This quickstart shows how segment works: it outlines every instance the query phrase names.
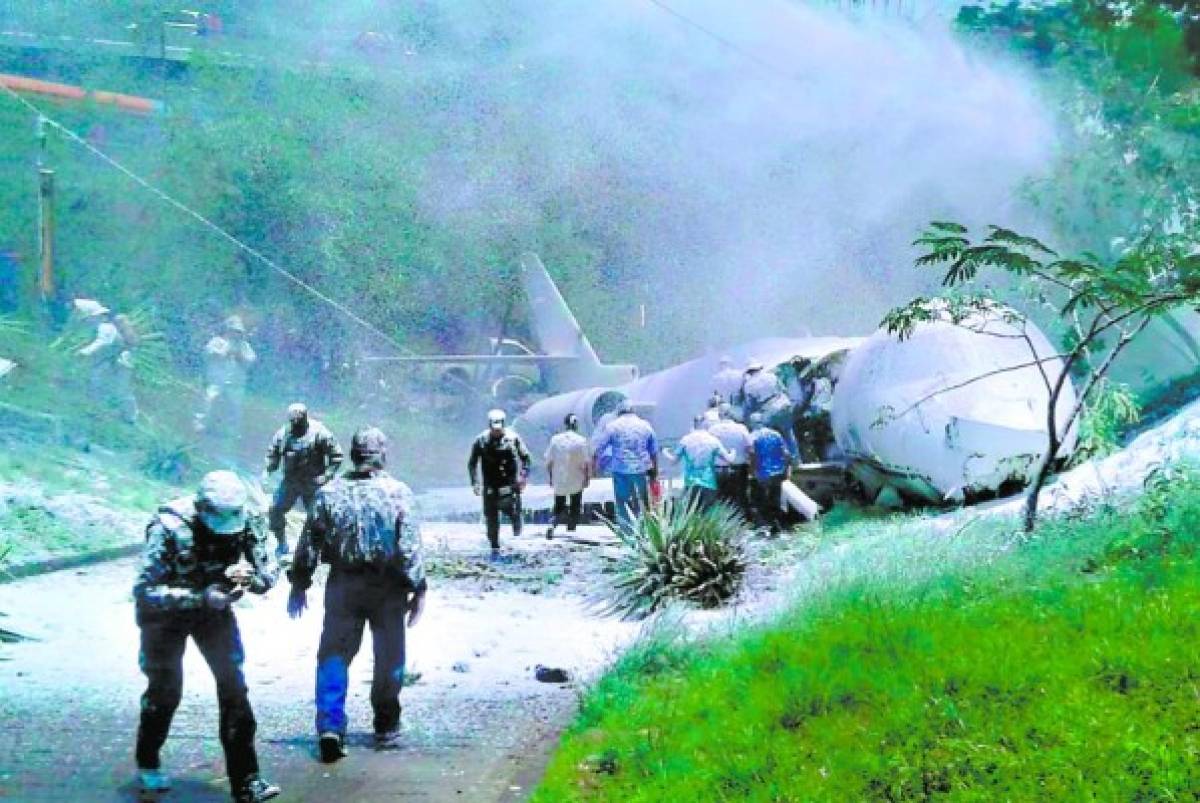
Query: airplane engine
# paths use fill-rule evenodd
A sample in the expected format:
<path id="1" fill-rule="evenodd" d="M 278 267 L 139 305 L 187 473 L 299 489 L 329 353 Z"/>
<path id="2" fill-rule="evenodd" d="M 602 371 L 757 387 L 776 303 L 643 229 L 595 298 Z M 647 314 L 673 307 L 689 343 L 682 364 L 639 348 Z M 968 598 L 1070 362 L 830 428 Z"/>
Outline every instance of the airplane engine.
<path id="1" fill-rule="evenodd" d="M 627 397 L 621 391 L 605 388 L 590 388 L 545 399 L 534 404 L 515 422 L 515 427 L 535 450 L 548 442 L 550 437 L 561 430 L 564 419 L 568 413 L 573 413 L 578 417 L 581 435 L 589 436 L 597 421 L 606 413 L 614 410 Z"/>
<path id="2" fill-rule="evenodd" d="M 1048 381 L 1054 383 L 1063 370 L 1055 350 L 1043 333 L 1029 323 L 1028 344 L 1014 325 L 991 316 L 959 325 L 941 321 L 920 326 L 904 342 L 880 330 L 850 354 L 831 402 L 831 421 L 837 443 L 850 461 L 852 472 L 873 499 L 883 490 L 892 490 L 885 498 L 895 501 L 895 492 L 911 501 L 934 504 L 966 500 L 1025 485 L 1047 450 Z M 1057 401 L 1056 416 L 1060 428 L 1077 400 L 1069 377 Z M 1068 456 L 1075 446 L 1074 428 L 1065 439 L 1062 456 Z M 1041 359 L 1045 377 L 1034 362 Z"/>

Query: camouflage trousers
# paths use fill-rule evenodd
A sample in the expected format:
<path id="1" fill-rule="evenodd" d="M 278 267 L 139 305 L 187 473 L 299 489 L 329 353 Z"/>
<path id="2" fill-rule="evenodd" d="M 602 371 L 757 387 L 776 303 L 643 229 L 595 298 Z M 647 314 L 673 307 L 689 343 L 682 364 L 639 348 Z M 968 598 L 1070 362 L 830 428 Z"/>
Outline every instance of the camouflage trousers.
<path id="1" fill-rule="evenodd" d="M 133 389 L 133 373 L 130 367 L 116 360 L 96 363 L 91 366 L 89 378 L 89 386 L 92 402 L 104 405 L 106 409 L 118 413 L 123 421 L 130 424 L 135 423 L 139 412 L 137 401 Z"/>
<path id="2" fill-rule="evenodd" d="M 285 479 L 275 491 L 269 513 L 269 528 L 281 546 L 287 546 L 286 527 L 286 516 L 298 501 L 302 501 L 308 520 L 312 517 L 314 512 L 315 494 L 319 486 L 314 483 L 289 481 Z"/>
<path id="3" fill-rule="evenodd" d="M 149 682 L 141 700 L 141 709 L 136 748 L 137 766 L 143 769 L 160 769 L 160 753 L 182 695 L 183 679 L 182 660 L 188 638 L 193 639 L 212 672 L 216 683 L 219 712 L 219 732 L 232 789 L 240 789 L 249 777 L 258 773 L 259 768 L 254 743 L 256 721 L 250 705 L 243 672 L 244 652 L 236 620 L 232 611 L 204 611 L 138 612 L 138 621 L 141 631 L 140 667 Z"/>

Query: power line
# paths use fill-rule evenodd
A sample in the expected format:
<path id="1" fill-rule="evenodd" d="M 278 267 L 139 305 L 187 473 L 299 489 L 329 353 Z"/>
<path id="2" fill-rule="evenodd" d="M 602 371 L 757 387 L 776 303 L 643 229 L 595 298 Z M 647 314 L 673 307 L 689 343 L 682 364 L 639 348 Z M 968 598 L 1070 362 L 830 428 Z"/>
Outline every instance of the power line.
<path id="1" fill-rule="evenodd" d="M 726 48 L 738 54 L 762 68 L 780 77 L 790 81 L 795 80 L 795 76 L 782 69 L 777 65 L 763 58 L 669 6 L 661 0 L 646 0 L 647 2 L 691 28 L 714 40 Z"/>
<path id="2" fill-rule="evenodd" d="M 193 209 L 142 177 L 93 145 L 80 135 L 46 114 L 39 108 L 4 84 L 0 84 L 1 88 L 12 98 L 37 116 L 45 125 L 49 125 L 164 202 L 191 218 L 267 266 L 299 287 L 332 307 L 403 354 L 416 357 L 415 352 L 407 348 L 373 324 L 363 318 L 341 302 L 327 295 L 212 221 L 201 213 Z M 460 383 L 473 391 L 467 383 L 456 377 Z"/>

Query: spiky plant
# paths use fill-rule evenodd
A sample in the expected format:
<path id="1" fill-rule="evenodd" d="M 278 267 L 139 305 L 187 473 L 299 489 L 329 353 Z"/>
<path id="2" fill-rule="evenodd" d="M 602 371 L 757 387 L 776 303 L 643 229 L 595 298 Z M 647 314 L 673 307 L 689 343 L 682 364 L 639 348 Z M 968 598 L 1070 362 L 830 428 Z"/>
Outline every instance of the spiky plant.
<path id="1" fill-rule="evenodd" d="M 686 601 L 704 608 L 714 608 L 734 596 L 741 587 L 747 563 L 742 536 L 747 523 L 734 508 L 721 504 L 702 509 L 693 499 L 666 501 L 660 508 L 648 510 L 629 525 L 610 523 L 609 527 L 622 543 L 625 551 L 617 566 L 615 577 L 597 600 L 604 613 L 627 619 L 644 619 L 672 600 Z"/>
<path id="2" fill-rule="evenodd" d="M 182 484 L 193 474 L 197 463 L 197 449 L 195 445 L 165 433 L 160 434 L 156 432 L 148 441 L 140 466 L 141 470 L 153 478 L 176 484 Z"/>
<path id="3" fill-rule="evenodd" d="M 25 638 L 20 634 L 5 628 L 0 628 L 0 644 L 9 644 L 18 642 Z M 3 566 L 12 545 L 4 544 L 0 546 L 0 566 Z M 0 618 L 7 615 L 0 611 Z M 6 660 L 8 659 L 0 655 L 0 660 Z"/>

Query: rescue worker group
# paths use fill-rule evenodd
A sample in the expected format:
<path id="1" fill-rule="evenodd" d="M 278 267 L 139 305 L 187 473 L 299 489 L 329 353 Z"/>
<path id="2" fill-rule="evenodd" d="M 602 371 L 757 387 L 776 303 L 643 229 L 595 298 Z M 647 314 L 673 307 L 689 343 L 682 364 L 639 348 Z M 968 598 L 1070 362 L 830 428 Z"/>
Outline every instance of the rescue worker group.
<path id="1" fill-rule="evenodd" d="M 278 797 L 282 789 L 261 776 L 254 743 L 256 727 L 243 670 L 244 653 L 233 604 L 246 593 L 265 594 L 276 584 L 282 563 L 290 557 L 287 609 L 292 619 L 302 616 L 318 564 L 329 564 L 315 682 L 317 750 L 323 763 L 346 757 L 348 670 L 360 647 L 365 623 L 371 626 L 374 660 L 370 697 L 375 745 L 379 750 L 399 747 L 406 628 L 418 624 L 428 588 L 411 489 L 387 473 L 388 440 L 380 428 L 368 427 L 355 431 L 349 447 L 350 467 L 339 474 L 345 457 L 334 434 L 298 402 L 288 407 L 286 424 L 274 434 L 266 454 L 262 484 L 277 470 L 283 474 L 265 516 L 245 480 L 230 470 L 211 471 L 203 477 L 195 494 L 164 504 L 151 519 L 133 592 L 140 635 L 139 664 L 147 679 L 136 740 L 137 783 L 143 795 L 156 796 L 172 788 L 159 758 L 184 686 L 182 660 L 188 637 L 195 642 L 216 680 L 220 734 L 233 800 L 254 803 Z M 779 489 L 794 456 L 784 435 L 768 426 L 762 410 L 748 411 L 749 430 L 719 390 L 676 448 L 661 450 L 667 460 L 683 464 L 685 492 L 701 508 L 722 498 L 776 533 L 779 528 Z M 576 416 L 568 415 L 544 455 L 555 498 L 552 522 L 544 536 L 552 539 L 558 526 L 574 531 L 581 519 L 583 493 L 597 472 L 612 474 L 617 521 L 630 526 L 658 491 L 658 440 L 651 425 L 626 401 L 599 421 L 590 439 L 582 436 Z M 491 560 L 500 560 L 500 515 L 510 520 L 514 538 L 522 534 L 522 501 L 533 458 L 502 410 L 492 410 L 469 452 L 468 473 L 473 490 L 481 499 Z M 240 321 L 231 318 L 224 342 L 210 348 L 226 360 L 251 363 L 254 353 L 236 342 Z M 293 554 L 288 542 L 286 514 L 300 501 L 307 516 Z M 216 410 L 212 403 L 239 383 L 227 381 L 209 393 L 205 418 Z M 752 385 L 763 366 L 751 365 L 746 371 L 742 390 Z"/>

